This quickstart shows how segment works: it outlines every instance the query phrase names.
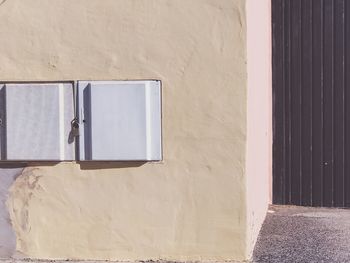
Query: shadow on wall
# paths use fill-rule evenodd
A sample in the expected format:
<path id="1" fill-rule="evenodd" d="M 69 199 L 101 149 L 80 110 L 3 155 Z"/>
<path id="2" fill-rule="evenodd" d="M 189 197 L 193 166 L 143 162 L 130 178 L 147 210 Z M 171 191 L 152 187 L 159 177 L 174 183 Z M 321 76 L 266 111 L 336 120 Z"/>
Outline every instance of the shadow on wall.
<path id="1" fill-rule="evenodd" d="M 83 170 L 96 170 L 125 168 L 129 168 L 140 167 L 148 163 L 148 161 L 91 161 L 79 162 L 78 160 L 77 164 L 80 165 L 80 169 Z M 51 161 L 39 162 L 41 161 L 36 162 L 30 161 L 32 162 L 19 163 L 21 162 L 11 162 L 0 164 L 0 176 L 2 172 L 2 170 L 11 169 L 19 169 L 19 168 L 23 169 L 26 167 L 45 167 L 55 166 L 63 162 L 57 162 Z"/>
<path id="2" fill-rule="evenodd" d="M 8 197 L 10 187 L 16 179 L 22 172 L 25 166 L 21 164 L 6 164 L 4 165 L 0 165 L 0 170 L 1 168 L 0 175 L 0 232 L 1 230 L 0 239 L 0 258 L 8 258 L 14 255 L 16 251 L 16 237 L 11 225 L 10 216 L 7 208 L 6 201 Z"/>
<path id="3" fill-rule="evenodd" d="M 84 170 L 88 170 L 107 169 L 115 169 L 136 167 L 140 167 L 147 163 L 148 162 L 140 161 L 120 162 L 101 162 L 89 161 L 87 162 L 79 162 L 80 168 L 80 169 Z"/>

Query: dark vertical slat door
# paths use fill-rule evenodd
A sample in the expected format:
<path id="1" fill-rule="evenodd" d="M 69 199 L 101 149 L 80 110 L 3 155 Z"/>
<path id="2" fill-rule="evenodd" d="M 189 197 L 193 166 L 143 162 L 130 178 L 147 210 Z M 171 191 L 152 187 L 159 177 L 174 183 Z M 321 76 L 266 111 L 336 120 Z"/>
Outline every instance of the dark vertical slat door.
<path id="1" fill-rule="evenodd" d="M 311 192 L 311 203 L 315 206 L 323 206 L 323 130 L 323 54 L 323 26 L 322 28 L 323 20 L 323 1 L 312 1 L 312 10 L 311 8 L 312 16 L 312 124 L 312 145 L 311 149 L 312 165 L 312 171 L 311 175 L 312 179 Z M 279 176 L 276 172 L 273 176 Z M 276 85 L 272 88 L 278 87 Z M 282 120 L 276 120 L 277 121 L 284 121 Z M 276 148 L 277 144 L 275 144 Z"/>
<path id="2" fill-rule="evenodd" d="M 350 207 L 350 91 L 347 85 L 350 84 L 350 45 L 350 0 L 272 0 L 273 64 L 273 203 L 278 204 L 285 204 L 309 206 L 344 207 Z"/>
<path id="3" fill-rule="evenodd" d="M 301 204 L 307 206 L 311 206 L 312 194 L 311 190 L 312 188 L 312 112 L 312 58 L 312 47 L 313 43 L 312 34 L 312 20 L 313 16 L 312 9 L 312 0 L 301 1 L 301 8 L 302 12 L 301 17 L 301 25 L 304 25 L 301 29 L 301 82 L 301 114 L 302 112 L 301 121 L 301 166 L 301 200 Z"/>
<path id="4" fill-rule="evenodd" d="M 290 51 L 291 55 L 290 59 L 291 77 L 290 83 L 291 95 L 290 101 L 291 101 L 290 109 L 291 123 L 290 132 L 291 142 L 290 146 L 291 154 L 291 173 L 292 177 L 291 184 L 291 203 L 300 203 L 301 197 L 301 158 L 301 111 L 301 87 L 302 83 L 301 78 L 302 67 L 301 60 L 302 53 L 301 48 L 302 37 L 301 33 L 302 29 L 301 20 L 301 0 L 296 1 L 290 1 L 291 21 L 290 25 L 291 35 L 290 43 L 291 41 Z"/>
<path id="5" fill-rule="evenodd" d="M 344 169 L 345 161 L 344 157 L 345 147 L 345 117 L 344 113 L 345 107 L 345 102 L 344 98 L 345 94 L 345 80 L 344 82 L 345 74 L 344 68 L 345 64 L 345 54 L 344 35 L 345 22 L 344 18 L 345 10 L 345 4 L 344 0 L 335 0 L 334 3 L 334 79 L 333 87 L 334 95 L 333 119 L 334 123 L 334 153 L 333 186 L 333 206 L 340 207 L 344 207 L 345 205 L 344 189 L 345 173 Z"/>
<path id="6" fill-rule="evenodd" d="M 350 45 L 350 5 L 349 1 L 344 1 L 345 5 L 345 14 L 349 14 L 344 16 L 345 23 L 344 28 L 344 88 L 344 141 L 345 139 L 344 146 L 344 183 L 343 187 L 345 203 L 345 207 L 350 207 L 350 191 L 346 189 L 350 189 L 350 138 L 348 134 L 350 134 L 350 103 L 348 103 L 350 100 L 350 88 L 347 86 L 350 85 L 350 74 L 348 73 L 350 69 L 350 50 L 348 50 L 347 46 Z"/>
<path id="7" fill-rule="evenodd" d="M 324 33 L 323 46 L 323 54 L 324 58 L 323 65 L 323 113 L 324 111 L 323 120 L 323 157 L 324 155 L 323 164 L 323 200 L 324 206 L 332 206 L 333 196 L 333 187 L 334 155 L 334 126 L 333 117 L 334 103 L 333 105 L 334 97 L 334 25 L 334 0 L 324 0 L 323 7 L 323 29 Z"/>

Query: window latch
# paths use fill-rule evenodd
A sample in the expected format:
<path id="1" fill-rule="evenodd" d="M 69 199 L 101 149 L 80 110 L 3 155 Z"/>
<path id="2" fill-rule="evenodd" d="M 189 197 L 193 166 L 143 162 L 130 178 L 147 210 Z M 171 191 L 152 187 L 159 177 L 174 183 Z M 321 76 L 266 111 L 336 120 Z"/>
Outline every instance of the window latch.
<path id="1" fill-rule="evenodd" d="M 79 123 L 77 118 L 74 118 L 71 122 L 71 133 L 70 135 L 71 137 L 75 137 L 79 136 Z"/>

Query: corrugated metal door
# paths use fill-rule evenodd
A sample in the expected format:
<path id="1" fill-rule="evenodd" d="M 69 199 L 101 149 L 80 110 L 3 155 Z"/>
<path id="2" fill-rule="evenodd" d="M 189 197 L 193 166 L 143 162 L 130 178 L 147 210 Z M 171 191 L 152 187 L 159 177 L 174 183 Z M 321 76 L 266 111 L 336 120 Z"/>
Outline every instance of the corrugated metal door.
<path id="1" fill-rule="evenodd" d="M 272 0 L 273 50 L 273 112 L 274 116 L 273 139 L 273 200 L 275 204 L 288 204 L 309 206 L 344 207 L 350 207 L 350 73 L 350 0 Z"/>

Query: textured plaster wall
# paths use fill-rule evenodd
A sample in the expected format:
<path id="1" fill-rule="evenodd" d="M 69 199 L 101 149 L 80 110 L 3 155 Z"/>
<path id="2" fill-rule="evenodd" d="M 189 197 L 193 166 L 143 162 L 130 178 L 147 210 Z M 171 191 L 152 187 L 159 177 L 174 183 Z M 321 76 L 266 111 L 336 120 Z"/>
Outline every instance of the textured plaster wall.
<path id="1" fill-rule="evenodd" d="M 0 80 L 151 79 L 160 79 L 163 83 L 163 125 L 164 161 L 160 163 L 136 164 L 99 164 L 81 165 L 73 163 L 33 166 L 24 170 L 11 186 L 7 204 L 16 238 L 16 250 L 27 257 L 51 259 L 100 259 L 133 260 L 141 259 L 216 260 L 246 259 L 250 253 L 247 248 L 246 187 L 245 169 L 247 102 L 246 31 L 245 0 L 56 0 L 7 0 L 0 7 Z"/>
<path id="2" fill-rule="evenodd" d="M 262 224 L 265 218 L 268 205 L 270 201 L 272 156 L 271 152 L 272 142 L 272 115 L 271 58 L 271 0 L 247 0 L 246 10 L 247 10 L 247 33 L 248 85 L 247 140 L 246 176 L 247 180 L 247 254 L 252 252 Z"/>

